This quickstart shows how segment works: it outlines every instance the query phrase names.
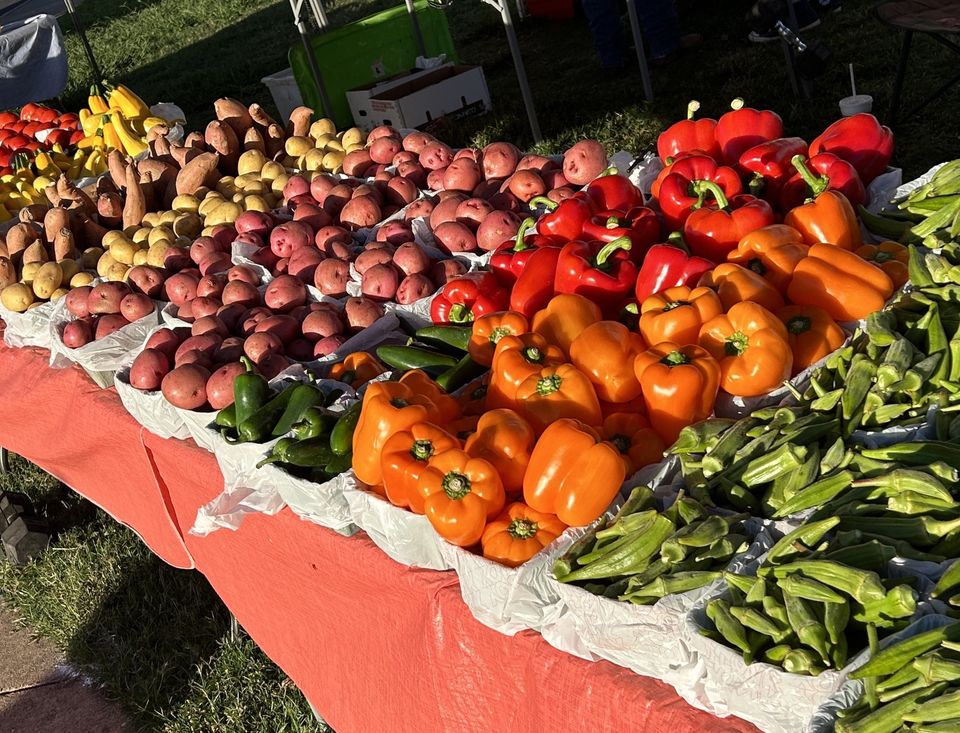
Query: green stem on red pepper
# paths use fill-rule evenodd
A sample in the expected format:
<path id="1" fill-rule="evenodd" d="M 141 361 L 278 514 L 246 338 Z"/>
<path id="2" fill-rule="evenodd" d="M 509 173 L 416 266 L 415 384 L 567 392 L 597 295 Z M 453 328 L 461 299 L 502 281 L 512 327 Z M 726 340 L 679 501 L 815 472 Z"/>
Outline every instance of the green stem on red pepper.
<path id="1" fill-rule="evenodd" d="M 632 243 L 628 237 L 624 236 L 614 240 L 604 245 L 597 253 L 593 261 L 592 266 L 597 269 L 603 271 L 609 268 L 611 265 L 610 259 L 616 252 L 621 250 L 629 252 L 632 248 Z"/>
<path id="2" fill-rule="evenodd" d="M 830 179 L 826 175 L 820 176 L 815 176 L 806 165 L 804 157 L 800 155 L 796 155 L 791 160 L 792 165 L 794 166 L 803 180 L 811 190 L 812 194 L 811 198 L 815 198 L 828 189 Z"/>
<path id="3" fill-rule="evenodd" d="M 700 209 L 705 203 L 704 199 L 707 194 L 712 196 L 719 210 L 726 210 L 729 206 L 729 201 L 721 187 L 712 181 L 704 180 L 697 180 L 692 182 L 692 187 L 693 191 L 698 197 L 698 201 L 693 205 L 692 209 Z"/>
<path id="4" fill-rule="evenodd" d="M 521 223 L 518 229 L 513 248 L 514 253 L 535 248 L 531 245 L 525 244 L 524 240 L 528 232 L 533 229 L 536 223 L 535 219 L 531 217 L 528 217 Z"/>
<path id="5" fill-rule="evenodd" d="M 530 209 L 535 211 L 538 206 L 543 206 L 548 211 L 552 212 L 559 206 L 559 202 L 554 201 L 546 196 L 537 196 L 530 199 L 528 203 Z"/>

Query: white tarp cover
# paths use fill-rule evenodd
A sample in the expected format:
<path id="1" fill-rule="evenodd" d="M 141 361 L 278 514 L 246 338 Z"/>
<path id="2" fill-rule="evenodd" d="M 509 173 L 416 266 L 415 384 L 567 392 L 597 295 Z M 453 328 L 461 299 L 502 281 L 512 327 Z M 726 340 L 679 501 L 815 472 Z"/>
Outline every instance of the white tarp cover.
<path id="1" fill-rule="evenodd" d="M 56 18 L 50 15 L 38 15 L 24 20 L 20 20 L 0 26 L 0 109 L 17 107 L 31 101 L 51 99 L 58 96 L 66 86 L 68 74 L 67 58 L 62 35 Z"/>

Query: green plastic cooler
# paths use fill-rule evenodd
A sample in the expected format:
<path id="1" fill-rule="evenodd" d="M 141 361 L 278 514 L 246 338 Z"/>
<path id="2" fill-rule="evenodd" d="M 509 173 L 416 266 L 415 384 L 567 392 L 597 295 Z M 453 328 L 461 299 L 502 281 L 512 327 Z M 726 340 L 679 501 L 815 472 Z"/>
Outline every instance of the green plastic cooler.
<path id="1" fill-rule="evenodd" d="M 345 94 L 349 90 L 367 85 L 413 69 L 419 52 L 410 19 L 405 6 L 401 5 L 316 36 L 311 41 L 314 56 L 317 61 L 333 108 L 330 114 L 340 129 L 353 125 L 352 118 Z M 421 0 L 414 5 L 428 56 L 446 55 L 448 61 L 456 62 L 457 58 L 444 11 L 428 7 L 426 0 Z M 304 47 L 299 44 L 290 49 L 289 59 L 296 82 L 305 104 L 318 111 L 322 109 L 319 92 L 314 81 Z"/>

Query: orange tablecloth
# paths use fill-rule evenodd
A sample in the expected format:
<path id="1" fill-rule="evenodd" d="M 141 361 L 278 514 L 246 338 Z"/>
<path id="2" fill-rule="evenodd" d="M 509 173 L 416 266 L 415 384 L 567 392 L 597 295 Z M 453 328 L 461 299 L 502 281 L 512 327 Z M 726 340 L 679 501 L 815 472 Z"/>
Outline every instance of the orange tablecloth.
<path id="1" fill-rule="evenodd" d="M 140 429 L 111 390 L 99 391 L 79 369 L 48 370 L 43 353 L 0 348 L 0 443 L 44 467 L 135 530 L 160 557 L 180 567 L 195 563 L 253 639 L 294 681 L 319 712 L 338 731 L 472 731 L 494 728 L 522 731 L 708 731 L 722 733 L 757 730 L 737 718 L 717 719 L 685 704 L 669 686 L 605 662 L 589 663 L 555 650 L 533 631 L 508 638 L 478 623 L 461 600 L 456 574 L 407 568 L 390 560 L 363 533 L 349 539 L 299 519 L 286 509 L 274 517 L 251 515 L 237 532 L 222 530 L 203 538 L 183 534 L 192 524 L 198 507 L 221 492 L 222 479 L 214 457 L 189 442 L 162 439 Z"/>

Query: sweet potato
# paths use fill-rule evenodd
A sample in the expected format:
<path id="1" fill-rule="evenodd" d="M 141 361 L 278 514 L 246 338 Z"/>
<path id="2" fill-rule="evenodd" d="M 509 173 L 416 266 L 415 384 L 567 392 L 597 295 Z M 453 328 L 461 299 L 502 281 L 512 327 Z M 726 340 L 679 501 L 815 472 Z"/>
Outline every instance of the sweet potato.
<path id="1" fill-rule="evenodd" d="M 437 289 L 432 281 L 423 273 L 416 273 L 407 276 L 401 281 L 397 289 L 395 297 L 398 304 L 404 305 L 413 303 L 432 294 Z"/>
<path id="2" fill-rule="evenodd" d="M 496 142 L 488 145 L 482 150 L 482 164 L 485 179 L 506 179 L 514 173 L 521 158 L 521 153 L 516 146 L 508 142 Z"/>
<path id="3" fill-rule="evenodd" d="M 248 112 L 254 124 L 261 129 L 265 130 L 271 126 L 277 124 L 275 120 L 270 116 L 262 106 L 257 103 L 254 103 L 248 106 Z"/>
<path id="4" fill-rule="evenodd" d="M 291 111 L 286 128 L 286 133 L 287 137 L 304 137 L 308 134 L 314 110 L 305 106 L 299 106 Z"/>
<path id="5" fill-rule="evenodd" d="M 433 232 L 434 238 L 438 247 L 448 253 L 471 252 L 478 249 L 477 238 L 471 229 L 458 221 L 447 221 L 436 227 Z"/>
<path id="6" fill-rule="evenodd" d="M 120 313 L 131 323 L 153 314 L 155 310 L 154 302 L 147 295 L 140 293 L 132 293 L 123 297 L 120 303 Z"/>
<path id="7" fill-rule="evenodd" d="M 430 272 L 430 279 L 437 287 L 441 287 L 449 281 L 461 275 L 466 273 L 467 269 L 465 264 L 459 260 L 454 259 L 436 261 L 432 266 Z"/>
<path id="8" fill-rule="evenodd" d="M 283 128 L 279 124 L 273 123 L 268 127 L 264 136 L 264 140 L 266 149 L 265 153 L 268 158 L 275 159 L 284 155 L 284 146 L 285 136 Z"/>
<path id="9" fill-rule="evenodd" d="M 99 219 L 101 223 L 113 229 L 122 229 L 123 197 L 118 193 L 103 193 L 98 196 L 96 204 Z"/>
<path id="10" fill-rule="evenodd" d="M 210 186 L 219 178 L 218 165 L 220 158 L 216 153 L 201 153 L 182 167 L 176 178 L 176 195 L 193 194 L 202 186 Z"/>
<path id="11" fill-rule="evenodd" d="M 63 227 L 57 234 L 53 241 L 53 256 L 54 261 L 59 262 L 69 259 L 76 259 L 78 253 L 75 244 L 74 237 L 72 231 L 69 227 Z"/>
<path id="12" fill-rule="evenodd" d="M 232 98 L 224 97 L 214 101 L 214 108 L 217 119 L 226 123 L 230 126 L 238 139 L 243 139 L 247 129 L 253 124 L 253 120 L 247 107 L 237 100 Z"/>
<path id="13" fill-rule="evenodd" d="M 21 222 L 13 225 L 7 233 L 5 239 L 8 256 L 15 261 L 22 259 L 17 256 L 24 251 L 32 244 L 40 240 L 44 229 L 35 223 L 25 223 Z"/>
<path id="14" fill-rule="evenodd" d="M 151 348 L 145 348 L 133 361 L 129 374 L 129 382 L 132 387 L 145 391 L 154 391 L 160 388 L 163 378 L 170 370 L 170 361 L 167 354 L 157 349 Z"/>
<path id="15" fill-rule="evenodd" d="M 162 377 L 161 390 L 164 397 L 170 404 L 181 409 L 192 410 L 200 409 L 207 403 L 206 388 L 206 383 L 210 376 L 209 370 L 196 364 L 186 364 L 175 368 Z"/>
<path id="16" fill-rule="evenodd" d="M 263 134 L 257 127 L 250 127 L 246 132 L 242 141 L 242 145 L 243 151 L 255 150 L 261 153 L 266 153 L 266 146 Z"/>
<path id="17" fill-rule="evenodd" d="M 303 305 L 306 301 L 306 289 L 304 283 L 292 275 L 282 275 L 269 283 L 264 293 L 263 299 L 266 306 L 275 311 L 283 313 L 289 311 L 298 306 Z"/>
<path id="18" fill-rule="evenodd" d="M 237 161 L 241 152 L 240 138 L 230 125 L 220 120 L 214 120 L 208 123 L 204 133 L 204 139 L 208 148 L 220 156 L 218 167 L 223 173 L 235 174 L 237 170 Z"/>
<path id="19" fill-rule="evenodd" d="M 608 163 L 606 153 L 602 145 L 594 140 L 582 140 L 575 144 L 564 153 L 562 170 L 566 179 L 571 183 L 578 186 L 584 186 L 602 173 L 606 168 Z"/>
<path id="20" fill-rule="evenodd" d="M 70 224 L 70 214 L 65 208 L 53 207 L 47 210 L 43 218 L 43 231 L 47 242 L 53 242 L 57 234 L 64 228 L 69 228 Z M 36 234 L 37 227 L 33 225 L 28 229 Z M 8 232 L 8 252 L 10 234 Z M 14 225 L 15 229 L 20 225 Z"/>
<path id="21" fill-rule="evenodd" d="M 382 213 L 380 208 L 373 196 L 359 196 L 348 201 L 341 211 L 339 216 L 341 225 L 352 231 L 371 227 L 381 220 Z"/>
<path id="22" fill-rule="evenodd" d="M 515 237 L 521 223 L 520 217 L 510 211 L 495 211 L 485 216 L 477 230 L 476 236 L 479 249 L 486 251 L 492 251 L 506 240 Z"/>
<path id="23" fill-rule="evenodd" d="M 317 267 L 314 274 L 314 284 L 322 294 L 334 297 L 340 297 L 346 294 L 346 286 L 350 279 L 350 271 L 348 262 L 333 257 L 322 261 Z"/>
<path id="24" fill-rule="evenodd" d="M 474 161 L 467 158 L 461 158 L 452 162 L 445 170 L 443 176 L 443 189 L 471 193 L 482 180 L 482 172 L 480 166 Z"/>
<path id="25" fill-rule="evenodd" d="M 211 408 L 215 410 L 221 410 L 234 402 L 233 383 L 236 376 L 245 373 L 246 367 L 238 361 L 221 366 L 208 377 L 205 387 L 206 396 Z"/>

